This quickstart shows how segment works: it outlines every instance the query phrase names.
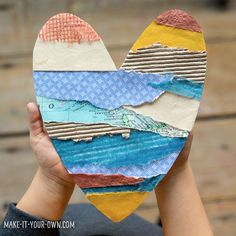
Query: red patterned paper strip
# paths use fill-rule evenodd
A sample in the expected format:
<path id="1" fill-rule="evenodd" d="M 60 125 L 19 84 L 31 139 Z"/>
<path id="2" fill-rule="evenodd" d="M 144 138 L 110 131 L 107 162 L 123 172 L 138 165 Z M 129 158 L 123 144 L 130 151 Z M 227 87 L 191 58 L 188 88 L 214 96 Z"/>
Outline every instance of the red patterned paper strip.
<path id="1" fill-rule="evenodd" d="M 88 23 L 76 16 L 72 14 L 68 13 L 62 13 L 54 16 L 50 18 L 42 28 L 40 32 L 39 33 L 38 38 L 42 39 L 44 41 L 53 41 L 71 43 L 79 43 L 83 41 L 97 41 L 101 39 L 99 36 Z"/>
<path id="2" fill-rule="evenodd" d="M 143 178 L 139 178 L 129 177 L 119 174 L 112 175 L 94 174 L 73 174 L 73 178 L 76 183 L 77 184 L 78 184 L 80 188 L 87 188 L 100 187 L 113 186 L 130 185 L 134 185 L 143 182 L 144 180 Z"/>
<path id="3" fill-rule="evenodd" d="M 197 22 L 193 17 L 189 15 L 186 12 L 176 9 L 172 10 L 170 10 L 165 12 L 156 18 L 156 22 L 159 24 L 169 26 L 176 28 L 185 29 L 183 30 L 188 30 L 196 32 L 202 32 L 201 28 Z"/>

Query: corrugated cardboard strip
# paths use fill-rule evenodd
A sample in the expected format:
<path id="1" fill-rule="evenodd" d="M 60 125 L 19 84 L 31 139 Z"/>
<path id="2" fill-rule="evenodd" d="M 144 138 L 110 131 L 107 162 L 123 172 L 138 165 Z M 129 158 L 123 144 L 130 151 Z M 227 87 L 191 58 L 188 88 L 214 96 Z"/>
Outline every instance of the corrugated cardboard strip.
<path id="1" fill-rule="evenodd" d="M 178 76 L 183 77 L 189 80 L 193 80 L 197 82 L 203 82 L 205 78 L 206 68 L 207 52 L 196 52 L 190 51 L 186 49 L 175 48 L 171 48 L 166 46 L 162 46 L 162 45 L 158 43 L 149 47 L 141 48 L 134 52 L 130 51 L 126 58 L 124 64 L 123 62 L 122 68 L 126 70 L 133 70 L 141 72 L 158 73 L 164 73 L 169 72 L 173 73 Z"/>
<path id="2" fill-rule="evenodd" d="M 51 122 L 44 122 L 47 132 L 50 138 L 54 138 L 64 140 L 72 139 L 72 140 L 77 142 L 82 140 L 89 141 L 93 139 L 93 137 L 95 137 L 105 135 L 121 134 L 124 138 L 129 138 L 130 133 L 130 129 L 117 127 L 106 124 L 91 124 L 73 123 Z"/>

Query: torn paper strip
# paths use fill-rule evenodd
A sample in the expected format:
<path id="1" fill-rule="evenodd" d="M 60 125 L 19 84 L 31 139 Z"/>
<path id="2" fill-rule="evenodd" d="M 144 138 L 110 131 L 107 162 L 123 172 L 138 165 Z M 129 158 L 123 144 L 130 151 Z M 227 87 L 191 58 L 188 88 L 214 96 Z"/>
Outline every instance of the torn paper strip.
<path id="1" fill-rule="evenodd" d="M 159 160 L 155 160 L 150 162 L 145 165 L 138 165 L 134 163 L 132 166 L 126 166 L 115 168 L 108 168 L 91 163 L 82 167 L 78 166 L 80 165 L 75 165 L 69 168 L 68 169 L 69 173 L 74 174 L 79 174 L 77 173 L 86 174 L 93 174 L 100 173 L 105 175 L 120 174 L 127 176 L 138 178 L 149 178 L 158 175 L 163 174 L 167 174 L 167 173 L 175 161 L 178 156 L 179 152 L 175 153 L 172 153 L 165 158 Z"/>
<path id="2" fill-rule="evenodd" d="M 157 122 L 153 120 L 149 117 L 137 114 L 134 112 L 127 109 L 121 108 L 113 110 L 107 110 L 98 108 L 87 102 L 69 101 L 62 101 L 54 99 L 50 99 L 42 97 L 37 97 L 37 102 L 39 106 L 44 122 L 71 122 L 89 124 L 105 123 L 110 125 L 115 126 L 122 128 L 134 129 L 138 130 L 149 131 L 159 134 L 163 136 L 174 137 L 187 137 L 188 133 L 187 131 L 175 128 L 162 122 Z"/>
<path id="3" fill-rule="evenodd" d="M 91 188 L 111 186 L 133 185 L 143 182 L 144 180 L 143 178 L 139 178 L 129 177 L 124 175 L 118 174 L 109 175 L 99 174 L 73 174 L 72 176 L 77 185 L 78 184 L 80 188 Z"/>
<path id="4" fill-rule="evenodd" d="M 198 82 L 203 82 L 205 78 L 206 68 L 207 52 L 193 52 L 186 49 L 166 47 L 158 43 L 148 47 L 139 49 L 135 52 L 130 51 L 127 56 L 122 66 L 122 68 L 129 71 L 133 70 L 141 72 L 154 73 L 172 73 L 180 77 L 184 77 L 185 79 L 192 80 Z"/>
<path id="5" fill-rule="evenodd" d="M 85 42 L 80 43 L 82 44 L 73 43 L 69 46 L 67 43 L 57 42 L 45 42 L 39 39 L 38 39 L 35 45 L 33 55 L 34 58 L 33 63 L 33 70 L 36 71 L 105 71 L 117 71 L 114 63 L 102 41 L 96 41 L 91 43 Z"/>
<path id="6" fill-rule="evenodd" d="M 108 135 L 121 134 L 123 137 L 128 138 L 130 134 L 130 129 L 113 126 L 106 124 L 101 123 L 95 124 L 70 123 L 68 122 L 64 123 L 60 122 L 45 122 L 44 124 L 46 128 L 48 134 L 50 138 L 55 139 L 65 140 L 72 139 L 72 140 L 77 142 L 82 140 L 89 141 L 90 141 L 95 137 L 106 135 Z"/>
<path id="7" fill-rule="evenodd" d="M 115 72 L 110 71 L 108 72 L 34 72 L 34 82 L 36 95 L 51 98 L 63 100 L 68 100 L 87 101 L 100 108 L 109 109 L 115 109 L 120 107 L 123 105 L 129 105 L 136 106 L 148 102 L 152 102 L 160 96 L 164 91 L 148 85 L 151 82 L 157 83 L 170 81 L 173 77 L 173 75 L 165 75 L 131 72 L 127 72 L 124 70 L 119 70 Z"/>
<path id="8" fill-rule="evenodd" d="M 153 177 L 144 179 L 144 181 L 136 184 L 134 185 L 113 186 L 109 186 L 94 188 L 84 188 L 82 189 L 85 194 L 98 193 L 118 192 L 123 192 L 128 191 L 132 192 L 133 191 L 142 191 L 140 192 L 152 191 L 156 186 L 164 177 L 166 175 L 159 175 Z"/>
<path id="9" fill-rule="evenodd" d="M 133 111 L 139 114 L 150 117 L 156 121 L 163 122 L 170 125 L 183 130 L 191 131 L 195 121 L 198 112 L 199 106 L 199 101 L 192 99 L 187 98 L 177 95 L 169 93 L 164 93 L 161 97 L 151 104 L 147 104 L 140 106 L 135 107 L 127 106 L 125 108 Z"/>
<path id="10" fill-rule="evenodd" d="M 142 48 L 153 45 L 153 44 L 158 43 L 159 43 L 166 46 L 178 48 L 183 48 L 187 49 L 191 51 L 206 51 L 206 48 L 204 38 L 202 33 L 200 32 L 195 32 L 187 30 L 179 29 L 179 28 L 162 25 L 159 24 L 154 20 L 144 31 L 140 36 L 131 49 L 133 51 L 137 51 L 137 49 Z"/>
<path id="11" fill-rule="evenodd" d="M 202 95 L 203 89 L 203 84 L 201 83 L 195 83 L 191 81 L 185 79 L 179 78 L 181 79 L 173 79 L 167 83 L 160 83 L 150 82 L 149 85 L 155 88 L 164 90 L 165 91 L 179 95 L 184 97 L 191 98 L 196 100 L 200 100 Z"/>
<path id="12" fill-rule="evenodd" d="M 156 22 L 159 24 L 168 26 L 181 29 L 188 30 L 195 32 L 202 32 L 201 28 L 197 21 L 191 16 L 185 12 L 181 10 L 177 9 L 173 9 L 165 12 L 156 18 Z"/>
<path id="13" fill-rule="evenodd" d="M 93 28 L 86 22 L 82 19 L 77 16 L 70 13 L 59 13 L 50 18 L 44 25 L 41 29 L 37 37 L 45 42 L 63 42 L 69 44 L 74 43 L 89 42 L 98 41 L 102 39 L 100 37 Z"/>
<path id="14" fill-rule="evenodd" d="M 114 222 L 118 222 L 122 220 L 131 214 L 144 200 L 147 196 L 149 192 L 130 192 L 129 191 L 125 192 L 111 193 L 86 194 L 86 196 L 93 205 L 105 215 Z"/>
<path id="15" fill-rule="evenodd" d="M 150 162 L 155 160 L 159 160 L 167 157 L 174 152 L 179 153 L 185 144 L 186 138 L 176 138 L 166 137 L 150 132 L 132 131 L 128 139 L 123 138 L 121 135 L 105 136 L 101 136 L 93 139 L 93 141 L 88 143 L 84 141 L 79 142 L 75 142 L 71 140 L 63 141 L 65 140 L 52 139 L 52 142 L 62 160 L 65 167 L 69 169 L 77 165 L 81 167 L 93 163 L 99 166 L 107 167 L 111 168 L 115 167 L 132 166 L 134 163 L 138 165 L 145 165 Z"/>

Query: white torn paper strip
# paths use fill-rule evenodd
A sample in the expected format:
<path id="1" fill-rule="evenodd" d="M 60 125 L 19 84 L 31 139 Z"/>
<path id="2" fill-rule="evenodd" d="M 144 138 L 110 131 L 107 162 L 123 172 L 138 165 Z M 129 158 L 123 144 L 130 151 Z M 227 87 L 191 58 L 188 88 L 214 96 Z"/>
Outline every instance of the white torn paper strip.
<path id="1" fill-rule="evenodd" d="M 34 58 L 33 63 L 33 70 L 36 71 L 117 71 L 116 67 L 113 62 L 113 61 L 104 45 L 102 41 L 85 42 L 68 44 L 63 42 L 46 42 L 38 38 L 35 45 L 33 55 Z"/>
<path id="2" fill-rule="evenodd" d="M 198 112 L 199 106 L 199 101 L 192 99 L 187 98 L 177 95 L 166 92 L 160 96 L 157 100 L 149 104 L 145 104 L 141 106 L 134 107 L 130 106 L 125 106 L 125 108 L 133 111 L 137 113 L 142 115 L 151 117 L 153 120 L 165 123 L 180 129 L 191 131 L 195 121 Z"/>

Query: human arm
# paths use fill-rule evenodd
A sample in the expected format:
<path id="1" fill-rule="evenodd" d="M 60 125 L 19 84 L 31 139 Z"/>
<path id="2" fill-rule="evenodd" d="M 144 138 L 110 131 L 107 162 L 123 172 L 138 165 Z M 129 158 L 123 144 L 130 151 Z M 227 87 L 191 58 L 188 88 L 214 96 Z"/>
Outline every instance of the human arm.
<path id="1" fill-rule="evenodd" d="M 48 220 L 60 220 L 72 194 L 74 187 L 74 183 L 72 178 L 63 166 L 60 159 L 43 127 L 42 119 L 38 108 L 35 103 L 30 103 L 27 105 L 29 120 L 30 142 L 33 151 L 37 158 L 39 165 L 38 169 L 29 188 L 19 202 L 16 207 L 29 214 Z"/>
<path id="2" fill-rule="evenodd" d="M 190 236 L 212 236 L 213 234 L 206 214 L 198 192 L 197 188 L 190 164 L 188 158 L 191 146 L 192 140 L 192 134 L 190 134 L 189 138 L 184 148 L 168 174 L 158 186 L 155 191 L 160 211 L 161 219 L 165 236 Z"/>
<path id="3" fill-rule="evenodd" d="M 54 222 L 60 220 L 68 203 L 74 188 L 74 182 L 63 166 L 58 155 L 55 150 L 48 136 L 44 131 L 43 124 L 37 104 L 32 103 L 27 104 L 29 119 L 30 143 L 33 151 L 37 158 L 39 166 L 35 175 L 27 191 L 20 200 L 17 205 L 13 204 L 9 205 L 8 211 L 3 221 L 0 226 L 0 235 L 25 235 L 36 236 L 45 235 L 55 236 L 60 234 L 56 223 Z"/>
<path id="4" fill-rule="evenodd" d="M 39 165 L 38 169 L 29 188 L 17 204 L 17 208 L 31 215 L 48 220 L 60 220 L 72 194 L 74 187 L 74 183 L 72 178 L 63 166 L 60 159 L 43 127 L 42 119 L 37 105 L 33 103 L 29 103 L 27 106 L 29 119 L 30 143 L 33 151 L 37 158 Z"/>

